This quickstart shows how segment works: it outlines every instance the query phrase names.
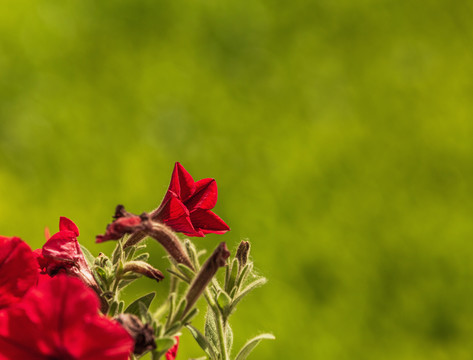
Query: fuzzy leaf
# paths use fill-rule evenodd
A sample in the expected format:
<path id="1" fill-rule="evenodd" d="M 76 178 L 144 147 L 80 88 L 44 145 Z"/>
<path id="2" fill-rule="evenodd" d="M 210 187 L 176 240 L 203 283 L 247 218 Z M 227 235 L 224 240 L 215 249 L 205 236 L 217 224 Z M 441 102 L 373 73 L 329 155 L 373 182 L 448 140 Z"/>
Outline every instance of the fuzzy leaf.
<path id="1" fill-rule="evenodd" d="M 173 335 L 182 327 L 182 323 L 179 321 L 178 321 L 174 323 L 170 328 L 166 330 L 165 334 L 168 335 Z"/>
<path id="2" fill-rule="evenodd" d="M 112 264 L 117 264 L 118 262 L 121 258 L 123 251 L 123 249 L 121 241 L 117 241 L 116 246 L 112 254 Z"/>
<path id="3" fill-rule="evenodd" d="M 108 316 L 113 317 L 117 314 L 118 305 L 119 305 L 117 301 L 113 301 L 110 305 L 108 312 Z"/>
<path id="4" fill-rule="evenodd" d="M 180 273 L 176 272 L 175 271 L 171 269 L 167 269 L 167 271 L 181 280 L 189 284 L 190 282 L 190 280 L 186 278 L 182 275 Z"/>
<path id="5" fill-rule="evenodd" d="M 140 308 L 139 303 L 142 302 L 146 307 L 147 310 L 155 296 L 155 292 L 151 292 L 139 298 L 133 302 L 125 309 L 125 313 L 128 313 L 133 314 L 137 316 L 140 316 Z"/>
<path id="6" fill-rule="evenodd" d="M 172 337 L 161 337 L 163 338 L 156 339 L 156 349 L 161 352 L 164 351 L 166 351 L 172 347 L 175 343 L 175 339 Z"/>
<path id="7" fill-rule="evenodd" d="M 200 266 L 199 265 L 198 258 L 195 247 L 191 241 L 187 240 L 185 242 L 186 251 L 188 255 L 191 260 L 192 264 L 196 267 Z"/>
<path id="8" fill-rule="evenodd" d="M 108 283 L 108 278 L 106 272 L 103 268 L 99 267 L 95 267 L 95 272 L 98 274 L 102 281 L 105 281 L 103 282 Z"/>
<path id="9" fill-rule="evenodd" d="M 231 351 L 233 343 L 233 332 L 228 322 L 225 325 L 224 331 L 226 348 L 229 355 L 231 352 Z"/>
<path id="10" fill-rule="evenodd" d="M 236 279 L 238 272 L 238 261 L 237 259 L 233 259 L 231 266 L 231 270 L 229 274 L 228 280 L 225 285 L 225 289 L 227 293 L 230 293 L 233 288 L 235 284 Z"/>
<path id="11" fill-rule="evenodd" d="M 260 335 L 255 337 L 247 342 L 242 348 L 236 357 L 235 360 L 246 360 L 248 356 L 255 347 L 259 344 L 261 340 L 267 339 L 269 340 L 273 340 L 276 338 L 271 334 L 262 334 Z"/>
<path id="12" fill-rule="evenodd" d="M 134 255 L 136 250 L 135 246 L 130 246 L 123 250 L 124 252 L 124 257 L 126 261 L 128 261 L 132 259 Z"/>
<path id="13" fill-rule="evenodd" d="M 147 261 L 149 258 L 150 254 L 148 253 L 143 253 L 138 255 L 132 260 L 137 261 L 142 261 L 147 262 Z"/>
<path id="14" fill-rule="evenodd" d="M 184 297 L 179 303 L 176 309 L 176 311 L 173 317 L 175 319 L 180 319 L 184 311 L 187 304 L 187 301 Z"/>
<path id="15" fill-rule="evenodd" d="M 204 328 L 205 332 L 205 336 L 208 340 L 211 345 L 216 349 L 220 349 L 220 344 L 218 336 L 217 322 L 215 321 L 218 321 L 212 308 L 209 306 L 207 310 L 206 319 Z"/>
<path id="16" fill-rule="evenodd" d="M 245 282 L 247 276 L 251 271 L 253 267 L 252 263 L 247 263 L 243 268 L 238 277 L 236 282 L 236 286 L 237 290 L 239 290 L 244 282 Z"/>
<path id="17" fill-rule="evenodd" d="M 190 269 L 190 268 L 183 264 L 177 264 L 177 267 L 183 276 L 190 280 L 192 280 L 193 279 L 195 275 L 194 271 Z"/>
<path id="18" fill-rule="evenodd" d="M 95 259 L 95 258 L 92 254 L 85 246 L 81 245 L 80 246 L 81 250 L 87 262 L 88 266 L 92 269 L 94 265 Z"/>
<path id="19" fill-rule="evenodd" d="M 235 296 L 229 310 L 229 314 L 231 314 L 234 310 L 237 304 L 250 292 L 258 287 L 263 285 L 267 282 L 266 278 L 261 277 L 246 286 L 246 288 Z"/>
<path id="20" fill-rule="evenodd" d="M 144 303 L 141 300 L 138 304 L 139 309 L 139 313 L 143 323 L 147 323 L 148 324 L 152 323 L 152 318 L 148 310 L 149 306 L 148 304 L 148 306 Z"/>
<path id="21" fill-rule="evenodd" d="M 183 317 L 182 322 L 184 324 L 189 324 L 192 319 L 198 314 L 199 310 L 196 308 L 195 308 L 190 311 Z"/>
<path id="22" fill-rule="evenodd" d="M 217 302 L 220 308 L 225 312 L 225 310 L 229 305 L 231 303 L 231 299 L 229 295 L 225 292 L 220 292 L 217 297 Z"/>
<path id="23" fill-rule="evenodd" d="M 119 314 L 123 313 L 124 303 L 124 301 L 120 301 L 118 305 L 117 313 Z"/>
<path id="24" fill-rule="evenodd" d="M 189 330 L 196 341 L 201 348 L 210 358 L 211 359 L 217 359 L 216 352 L 213 348 L 209 341 L 206 338 L 201 332 L 191 325 L 186 325 L 186 326 Z"/>

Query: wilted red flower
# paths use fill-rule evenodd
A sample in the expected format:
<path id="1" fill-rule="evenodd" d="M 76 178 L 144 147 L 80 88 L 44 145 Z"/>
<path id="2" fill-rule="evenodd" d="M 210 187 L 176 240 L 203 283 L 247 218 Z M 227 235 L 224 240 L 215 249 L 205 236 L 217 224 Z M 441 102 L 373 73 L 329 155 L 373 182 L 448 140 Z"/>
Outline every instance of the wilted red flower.
<path id="1" fill-rule="evenodd" d="M 77 238 L 79 231 L 76 225 L 69 219 L 64 217 L 60 217 L 59 227 L 59 231 L 48 239 L 41 249 L 35 250 L 38 263 L 43 272 L 51 276 L 61 273 L 80 278 L 85 284 L 97 290 L 97 284 L 81 250 Z"/>
<path id="2" fill-rule="evenodd" d="M 100 235 L 96 236 L 96 242 L 99 243 L 109 240 L 117 240 L 126 234 L 132 233 L 136 231 L 140 224 L 141 224 L 142 220 L 139 216 L 122 217 L 118 218 L 112 223 L 108 225 L 106 231 L 105 235 Z"/>
<path id="3" fill-rule="evenodd" d="M 228 226 L 221 218 L 210 210 L 216 205 L 217 199 L 217 188 L 216 181 L 210 178 L 206 178 L 195 182 L 192 177 L 179 162 L 176 162 L 172 175 L 170 184 L 166 194 L 160 206 L 150 214 L 152 220 L 163 222 L 177 232 L 181 232 L 189 236 L 203 237 L 208 233 L 213 233 L 222 234 L 230 230 Z"/>
<path id="4" fill-rule="evenodd" d="M 77 359 L 86 360 L 127 360 L 134 346 L 133 340 L 125 330 L 115 321 L 98 315 L 98 308 L 99 302 L 95 294 L 76 279 L 60 275 L 41 283 L 26 294 L 21 302 L 0 312 L 0 360 L 16 360 L 20 359 L 37 360 L 73 360 Z"/>
<path id="5" fill-rule="evenodd" d="M 38 266 L 30 247 L 18 237 L 6 237 L 0 236 L 0 308 L 6 307 L 19 301 L 27 291 L 30 288 L 36 284 L 38 276 Z"/>
<path id="6" fill-rule="evenodd" d="M 177 336 L 175 336 L 176 341 L 175 345 L 168 350 L 165 355 L 166 359 L 167 360 L 174 360 L 176 357 L 179 344 L 179 337 Z"/>

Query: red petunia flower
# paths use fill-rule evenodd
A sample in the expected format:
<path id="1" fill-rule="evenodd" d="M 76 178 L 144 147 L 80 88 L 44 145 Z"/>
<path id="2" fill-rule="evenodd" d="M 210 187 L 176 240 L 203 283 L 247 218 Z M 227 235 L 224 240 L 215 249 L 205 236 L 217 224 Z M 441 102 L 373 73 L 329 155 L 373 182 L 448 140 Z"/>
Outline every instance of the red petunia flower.
<path id="1" fill-rule="evenodd" d="M 53 276 L 59 273 L 64 273 L 70 276 L 79 277 L 87 286 L 97 289 L 97 284 L 81 250 L 77 238 L 79 231 L 76 225 L 69 219 L 64 217 L 60 217 L 59 227 L 60 231 L 55 234 L 48 239 L 41 249 L 35 250 L 39 265 L 43 273 Z"/>
<path id="2" fill-rule="evenodd" d="M 130 216 L 117 218 L 115 221 L 107 226 L 106 233 L 103 235 L 96 235 L 96 243 L 99 243 L 110 240 L 117 240 L 126 234 L 134 233 L 138 229 L 142 222 L 142 219 L 138 216 L 134 216 Z"/>
<path id="3" fill-rule="evenodd" d="M 77 279 L 60 275 L 41 283 L 26 294 L 21 302 L 0 312 L 0 360 L 16 360 L 20 359 L 35 360 L 127 360 L 134 346 L 133 338 L 115 321 L 102 316 L 98 315 L 99 301 L 95 294 Z"/>
<path id="4" fill-rule="evenodd" d="M 18 237 L 6 237 L 0 236 L 0 308 L 3 308 L 19 301 L 27 291 L 28 289 L 36 284 L 38 276 L 37 264 L 30 247 Z"/>
<path id="5" fill-rule="evenodd" d="M 192 177 L 179 162 L 176 162 L 172 175 L 170 185 L 164 198 L 160 206 L 150 214 L 152 220 L 163 222 L 177 232 L 181 232 L 189 236 L 203 237 L 208 233 L 222 234 L 230 230 L 227 224 L 211 210 L 216 205 L 217 199 L 217 189 L 216 180 L 209 178 L 203 179 L 195 182 Z"/>
<path id="6" fill-rule="evenodd" d="M 176 341 L 175 345 L 168 350 L 165 355 L 166 359 L 167 360 L 175 360 L 176 356 L 177 356 L 177 352 L 179 344 L 179 337 L 177 336 L 175 336 Z"/>

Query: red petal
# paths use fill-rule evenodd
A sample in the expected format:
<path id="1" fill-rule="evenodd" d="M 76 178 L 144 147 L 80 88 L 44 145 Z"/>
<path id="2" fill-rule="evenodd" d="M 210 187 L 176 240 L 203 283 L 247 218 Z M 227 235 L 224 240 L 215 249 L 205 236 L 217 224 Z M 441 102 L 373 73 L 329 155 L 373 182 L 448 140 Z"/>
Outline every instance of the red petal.
<path id="1" fill-rule="evenodd" d="M 105 235 L 100 235 L 96 236 L 96 243 L 100 243 L 109 240 L 118 240 L 126 234 L 130 234 L 140 229 L 138 228 L 142 221 L 139 216 L 131 216 L 129 217 L 122 217 L 117 219 L 112 223 L 108 225 L 106 231 Z"/>
<path id="2" fill-rule="evenodd" d="M 6 237 L 0 236 L 0 308 L 8 306 L 13 303 L 18 302 L 29 289 L 36 284 L 38 276 L 38 264 L 34 255 L 29 246 L 19 238 L 15 237 Z"/>
<path id="3" fill-rule="evenodd" d="M 190 212 L 197 208 L 208 210 L 212 209 L 216 205 L 217 199 L 217 185 L 215 180 L 210 178 L 206 178 L 196 182 L 196 189 L 194 193 L 185 203 Z"/>
<path id="4" fill-rule="evenodd" d="M 43 257 L 62 261 L 70 263 L 74 263 L 77 259 L 79 255 L 77 251 L 77 241 L 75 233 L 68 230 L 63 230 L 55 234 L 44 244 L 42 252 Z"/>
<path id="5" fill-rule="evenodd" d="M 177 352 L 179 344 L 179 337 L 177 336 L 175 336 L 176 341 L 175 345 L 168 350 L 165 355 L 166 359 L 167 360 L 175 360 L 176 356 L 177 356 Z"/>
<path id="6" fill-rule="evenodd" d="M 196 230 L 200 231 L 204 234 L 211 233 L 222 234 L 230 230 L 227 224 L 218 216 L 210 210 L 197 209 L 189 215 Z"/>
<path id="7" fill-rule="evenodd" d="M 0 359 L 31 359 L 70 358 L 88 360 L 127 360 L 133 348 L 133 340 L 117 322 L 98 316 L 98 309 L 99 302 L 94 292 L 84 286 L 79 280 L 64 276 L 57 276 L 42 284 L 27 294 L 24 299 L 18 306 L 0 314 Z"/>
<path id="8" fill-rule="evenodd" d="M 103 317 L 96 317 L 88 323 L 86 329 L 88 336 L 82 338 L 82 344 L 76 344 L 74 338 L 68 338 L 71 342 L 71 346 L 79 347 L 81 350 L 80 360 L 100 360 L 104 359 L 111 360 L 128 360 L 130 352 L 134 349 L 134 341 L 122 326 L 116 321 Z"/>
<path id="9" fill-rule="evenodd" d="M 159 213 L 155 219 L 162 221 L 167 221 L 180 218 L 189 216 L 189 212 L 187 208 L 181 200 L 172 192 L 168 192 L 166 195 L 167 201 L 161 209 Z"/>
<path id="10" fill-rule="evenodd" d="M 173 191 L 182 201 L 186 201 L 195 191 L 195 183 L 192 177 L 184 168 L 179 162 L 176 162 L 174 169 L 172 174 L 171 181 L 168 191 Z"/>
<path id="11" fill-rule="evenodd" d="M 65 217 L 60 217 L 59 228 L 60 231 L 67 230 L 72 231 L 77 236 L 79 236 L 79 230 L 75 223 L 71 220 Z"/>

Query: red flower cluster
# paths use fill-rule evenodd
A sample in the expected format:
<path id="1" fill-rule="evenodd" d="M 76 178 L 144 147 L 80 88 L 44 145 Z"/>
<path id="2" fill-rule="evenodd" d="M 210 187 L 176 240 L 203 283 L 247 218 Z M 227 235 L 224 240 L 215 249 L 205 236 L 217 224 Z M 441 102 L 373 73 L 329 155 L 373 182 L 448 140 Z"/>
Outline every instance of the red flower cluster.
<path id="1" fill-rule="evenodd" d="M 38 274 L 38 264 L 33 253 L 27 244 L 18 238 L 0 237 L 0 276 L 2 280 L 0 300 L 3 308 L 0 312 L 0 360 L 49 360 L 53 359 L 70 360 L 78 359 L 85 360 L 127 360 L 134 346 L 133 340 L 125 330 L 115 321 L 99 315 L 99 300 L 94 292 L 77 279 L 62 275 L 51 278 L 47 275 L 37 286 Z M 80 262 L 76 248 L 68 246 L 71 240 L 60 236 L 53 236 L 48 241 L 42 251 L 42 267 L 55 272 L 59 264 L 66 274 Z M 70 230 L 64 229 L 74 223 L 62 219 L 62 230 L 78 234 L 77 228 Z"/>

